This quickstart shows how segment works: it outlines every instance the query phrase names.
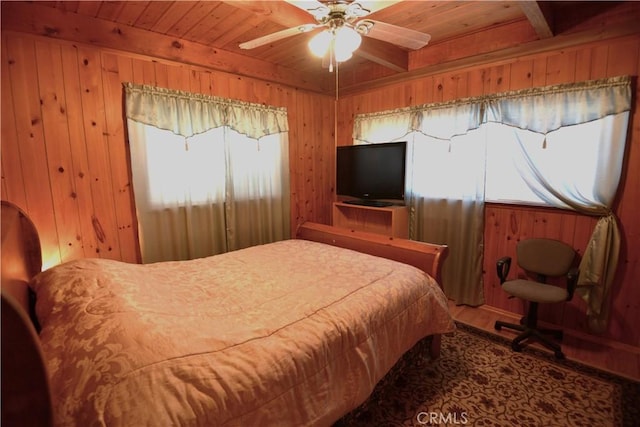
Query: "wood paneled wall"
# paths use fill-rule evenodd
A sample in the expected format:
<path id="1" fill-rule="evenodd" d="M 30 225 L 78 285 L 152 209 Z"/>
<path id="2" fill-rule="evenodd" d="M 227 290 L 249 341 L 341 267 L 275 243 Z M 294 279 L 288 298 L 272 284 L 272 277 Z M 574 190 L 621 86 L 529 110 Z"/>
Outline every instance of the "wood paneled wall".
<path id="1" fill-rule="evenodd" d="M 123 82 L 131 82 L 284 107 L 288 109 L 291 182 L 291 226 L 293 235 L 297 225 L 306 220 L 329 223 L 333 184 L 334 128 L 335 98 L 217 71 L 77 44 L 55 41 L 41 37 L 2 32 L 2 198 L 16 203 L 32 217 L 41 236 L 45 267 L 75 258 L 100 257 L 133 262 L 139 261 L 136 219 L 131 185 L 129 159 L 123 108 Z"/>
<path id="2" fill-rule="evenodd" d="M 529 56 L 523 56 L 487 65 L 428 75 L 412 80 L 341 97 L 338 106 L 338 145 L 349 145 L 352 139 L 353 117 L 358 114 L 534 87 L 625 75 L 637 76 L 640 70 L 640 35 L 635 35 Z M 595 219 L 555 209 L 532 208 L 503 205 L 487 205 L 486 212 L 484 255 L 484 291 L 487 305 L 517 313 L 523 313 L 523 303 L 515 299 L 509 299 L 499 286 L 495 271 L 495 261 L 502 255 L 515 255 L 515 243 L 521 238 L 548 236 L 566 241 L 582 253 L 595 224 Z M 611 318 L 608 330 L 604 335 L 610 339 L 640 347 L 640 331 L 635 325 L 640 324 L 640 220 L 640 120 L 638 112 L 638 88 L 635 84 L 635 105 L 627 148 L 626 163 L 615 208 L 623 237 L 621 259 L 613 287 Z M 584 302 L 577 296 L 570 304 L 541 308 L 541 320 L 587 333 Z"/>
<path id="3" fill-rule="evenodd" d="M 419 78 L 342 96 L 338 103 L 331 97 L 198 67 L 41 37 L 2 31 L 2 198 L 15 202 L 32 217 L 41 234 L 45 266 L 74 258 L 95 256 L 135 262 L 139 260 L 135 216 L 130 179 L 129 159 L 123 112 L 122 83 L 128 81 L 287 107 L 290 127 L 291 211 L 292 230 L 305 219 L 329 224 L 334 193 L 335 130 L 339 146 L 350 144 L 354 114 L 546 85 L 622 75 L 638 75 L 640 68 L 640 35 L 585 44 L 580 46 L 436 74 L 422 73 Z M 623 235 L 621 260 L 614 284 L 611 321 L 605 337 L 640 348 L 640 330 L 634 326 L 640 322 L 640 214 L 640 124 L 636 84 L 635 107 L 627 149 L 627 161 L 615 209 Z M 489 205 L 486 210 L 484 291 L 487 305 L 515 312 L 523 312 L 517 300 L 507 299 L 497 283 L 494 264 L 499 255 L 513 254 L 516 240 L 528 236 L 549 236 L 562 238 L 582 252 L 593 227 L 594 219 L 559 210 Z M 543 320 L 585 332 L 584 304 L 578 298 L 563 307 L 542 310 Z"/>

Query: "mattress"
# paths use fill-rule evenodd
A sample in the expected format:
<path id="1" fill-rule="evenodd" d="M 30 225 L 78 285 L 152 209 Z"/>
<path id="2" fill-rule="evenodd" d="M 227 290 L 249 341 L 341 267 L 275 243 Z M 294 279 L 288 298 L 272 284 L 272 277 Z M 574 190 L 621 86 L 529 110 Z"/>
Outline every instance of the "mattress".
<path id="1" fill-rule="evenodd" d="M 330 425 L 365 400 L 382 377 L 404 353 L 425 336 L 454 330 L 446 298 L 435 281 L 419 269 L 397 262 L 307 240 L 287 240 L 201 259 L 140 265 L 102 259 L 82 259 L 59 265 L 37 275 L 30 284 L 37 295 L 36 313 L 42 328 L 40 336 L 49 373 L 57 425 L 94 426 Z"/>

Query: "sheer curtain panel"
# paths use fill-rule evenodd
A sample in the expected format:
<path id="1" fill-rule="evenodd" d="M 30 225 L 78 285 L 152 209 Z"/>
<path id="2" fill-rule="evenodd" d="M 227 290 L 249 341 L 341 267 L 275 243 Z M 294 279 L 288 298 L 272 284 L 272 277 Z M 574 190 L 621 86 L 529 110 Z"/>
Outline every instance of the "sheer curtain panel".
<path id="1" fill-rule="evenodd" d="M 288 122 L 285 109 L 141 85 L 125 83 L 126 110 L 134 192 L 143 262 L 193 259 L 253 245 L 289 238 Z"/>
<path id="2" fill-rule="evenodd" d="M 411 211 L 410 238 L 422 241 L 449 245 L 449 254 L 442 273 L 442 285 L 447 296 L 460 304 L 479 305 L 484 302 L 482 279 L 482 257 L 484 193 L 484 140 L 478 137 L 481 113 L 480 105 L 462 100 L 443 104 L 432 104 L 411 108 L 356 116 L 354 124 L 354 139 L 356 143 L 375 143 L 397 140 L 407 140 L 409 144 L 407 171 L 407 204 Z"/>

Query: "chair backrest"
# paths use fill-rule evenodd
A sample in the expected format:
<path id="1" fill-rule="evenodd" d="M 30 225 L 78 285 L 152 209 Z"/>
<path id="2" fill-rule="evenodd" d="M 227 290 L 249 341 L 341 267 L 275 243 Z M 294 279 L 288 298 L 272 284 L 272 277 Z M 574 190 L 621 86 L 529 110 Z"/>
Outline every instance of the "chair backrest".
<path id="1" fill-rule="evenodd" d="M 527 271 L 548 277 L 552 277 L 564 275 L 571 269 L 576 253 L 572 247 L 565 243 L 557 240 L 542 238 L 531 238 L 519 242 L 516 248 L 517 258 L 517 262 L 520 267 Z"/>

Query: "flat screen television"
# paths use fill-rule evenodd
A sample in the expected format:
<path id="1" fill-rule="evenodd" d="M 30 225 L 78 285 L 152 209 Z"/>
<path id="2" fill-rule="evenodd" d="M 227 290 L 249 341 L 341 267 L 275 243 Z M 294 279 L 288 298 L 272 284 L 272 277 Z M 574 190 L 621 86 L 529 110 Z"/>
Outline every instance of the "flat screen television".
<path id="1" fill-rule="evenodd" d="M 336 195 L 354 198 L 345 200 L 343 202 L 373 206 L 387 206 L 404 203 L 405 187 L 406 153 L 407 142 L 391 142 L 374 144 L 343 146 L 338 147 L 336 157 Z"/>

